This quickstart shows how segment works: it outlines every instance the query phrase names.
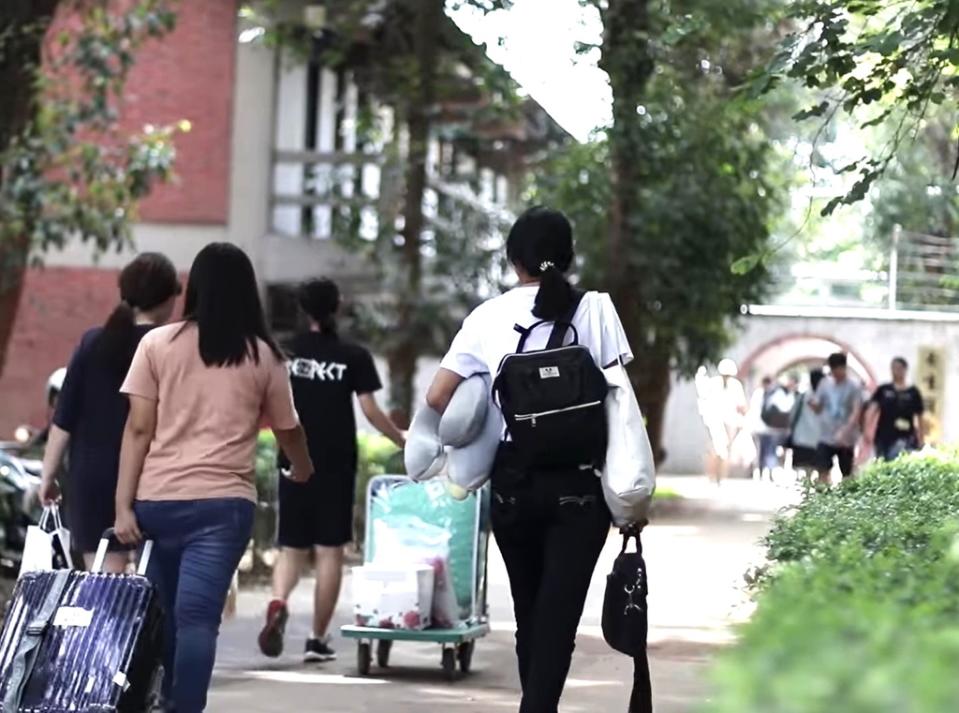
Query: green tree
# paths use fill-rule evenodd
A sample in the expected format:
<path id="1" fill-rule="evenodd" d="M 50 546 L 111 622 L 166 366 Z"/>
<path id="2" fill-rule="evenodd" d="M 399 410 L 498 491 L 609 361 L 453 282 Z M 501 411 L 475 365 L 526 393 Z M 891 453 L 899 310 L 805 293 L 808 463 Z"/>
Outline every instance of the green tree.
<path id="1" fill-rule="evenodd" d="M 887 249 L 897 226 L 908 232 L 945 238 L 959 236 L 959 184 L 951 175 L 957 141 L 955 121 L 959 107 L 955 102 L 949 102 L 926 117 L 915 141 L 900 149 L 890 163 L 887 171 L 876 184 L 870 197 L 871 211 L 867 225 L 871 239 L 877 246 Z"/>
<path id="2" fill-rule="evenodd" d="M 901 148 L 920 132 L 929 110 L 956 100 L 959 87 L 959 0 L 917 0 L 913 2 L 884 2 L 873 0 L 799 0 L 790 4 L 789 17 L 797 29 L 783 41 L 770 64 L 754 78 L 753 89 L 761 93 L 787 80 L 794 80 L 819 93 L 814 105 L 796 115 L 799 120 L 817 117 L 827 122 L 841 112 L 849 115 L 863 127 L 886 126 L 889 136 L 877 149 L 841 169 L 857 178 L 848 191 L 829 202 L 822 211 L 827 215 L 840 206 L 864 200 L 875 181 L 889 169 Z M 959 150 L 953 152 L 952 177 L 959 171 Z M 952 128 L 957 126 L 953 112 Z"/>
<path id="3" fill-rule="evenodd" d="M 487 12 L 509 6 L 508 0 L 362 0 L 329 5 L 322 29 L 305 27 L 301 22 L 284 22 L 275 5 L 258 6 L 278 43 L 302 52 L 322 42 L 321 58 L 329 66 L 350 69 L 362 95 L 393 109 L 397 129 L 386 140 L 387 169 L 381 199 L 380 231 L 374 242 L 360 239 L 347 227 L 333 236 L 349 249 L 366 254 L 378 272 L 385 296 L 361 310 L 359 327 L 387 357 L 392 410 L 404 422 L 413 410 L 414 381 L 420 356 L 435 352 L 448 337 L 453 306 L 474 301 L 478 290 L 492 278 L 493 247 L 485 241 L 501 227 L 496 215 L 483 215 L 483 209 L 464 210 L 464 202 L 440 196 L 440 221 L 426 221 L 423 202 L 428 188 L 427 157 L 429 142 L 439 129 L 443 103 L 457 97 L 463 106 L 474 106 L 463 119 L 466 135 L 473 121 L 510 113 L 518 105 L 507 73 L 486 59 L 485 52 L 461 32 L 446 15 L 446 9 L 468 4 Z M 378 131 L 368 120 L 359 123 L 372 135 Z M 358 220 L 345 219 L 337 225 L 356 227 Z"/>
<path id="4" fill-rule="evenodd" d="M 600 64 L 609 76 L 613 97 L 613 122 L 604 135 L 590 145 L 570 148 L 540 183 L 542 197 L 568 210 L 575 222 L 587 284 L 608 289 L 615 300 L 637 357 L 629 371 L 643 409 L 656 456 L 661 458 L 663 416 L 674 368 L 688 376 L 704 361 L 716 359 L 728 342 L 730 322 L 740 314 L 741 305 L 761 298 L 768 279 L 764 266 L 745 274 L 733 274 L 729 267 L 741 255 L 765 252 L 777 203 L 778 176 L 757 105 L 731 101 L 732 88 L 750 69 L 754 55 L 770 37 L 765 17 L 767 4 L 739 0 L 720 4 L 705 0 L 684 3 L 682 8 L 650 0 L 610 0 L 590 3 L 599 9 L 604 25 Z"/>
<path id="5" fill-rule="evenodd" d="M 137 50 L 147 39 L 161 37 L 172 29 L 175 17 L 170 0 L 138 0 L 121 10 L 109 0 L 7 0 L 0 5 L 0 84 L 4 96 L 0 104 L 0 374 L 22 289 L 24 274 L 31 259 L 39 259 L 45 251 L 76 236 L 102 250 L 128 243 L 138 200 L 147 194 L 154 182 L 169 177 L 173 161 L 172 134 L 189 126 L 153 128 L 134 136 L 118 135 L 116 109 Z M 52 37 L 49 29 L 57 11 L 73 13 L 79 24 Z"/>

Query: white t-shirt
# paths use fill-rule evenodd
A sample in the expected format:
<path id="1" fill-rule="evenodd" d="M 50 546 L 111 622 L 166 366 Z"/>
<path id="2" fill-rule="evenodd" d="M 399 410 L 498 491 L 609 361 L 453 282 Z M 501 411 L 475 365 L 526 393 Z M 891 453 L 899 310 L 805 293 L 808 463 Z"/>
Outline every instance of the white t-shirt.
<path id="1" fill-rule="evenodd" d="M 440 366 L 466 378 L 477 373 L 488 373 L 495 376 L 504 357 L 516 351 L 520 337 L 514 326 L 528 327 L 539 321 L 532 313 L 539 285 L 517 287 L 480 305 L 467 317 Z M 621 360 L 624 364 L 634 359 L 622 325 L 609 294 L 588 291 L 584 296 L 573 320 L 580 344 L 588 348 L 597 364 L 602 368 Z M 523 351 L 531 351 L 545 348 L 552 329 L 551 325 L 544 325 L 531 332 Z M 570 343 L 570 337 L 567 333 L 566 343 Z"/>

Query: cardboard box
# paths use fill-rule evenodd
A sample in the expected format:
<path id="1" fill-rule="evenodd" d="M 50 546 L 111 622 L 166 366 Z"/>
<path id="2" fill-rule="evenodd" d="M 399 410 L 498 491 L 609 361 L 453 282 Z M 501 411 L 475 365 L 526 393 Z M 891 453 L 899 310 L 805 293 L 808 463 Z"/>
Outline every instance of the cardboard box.
<path id="1" fill-rule="evenodd" d="M 391 567 L 380 565 L 366 565 L 352 569 L 352 586 L 356 626 L 393 629 L 418 630 L 428 628 L 431 624 L 431 615 L 434 584 L 434 569 L 427 565 L 415 565 L 403 567 Z"/>

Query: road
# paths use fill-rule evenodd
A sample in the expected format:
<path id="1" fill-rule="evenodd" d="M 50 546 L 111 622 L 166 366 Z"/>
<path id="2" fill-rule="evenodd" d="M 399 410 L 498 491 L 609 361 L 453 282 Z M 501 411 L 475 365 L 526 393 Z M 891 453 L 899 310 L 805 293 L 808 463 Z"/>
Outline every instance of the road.
<path id="1" fill-rule="evenodd" d="M 262 658 L 256 650 L 255 639 L 269 593 L 264 590 L 243 591 L 239 597 L 237 618 L 224 624 L 209 711 L 238 713 L 293 710 L 410 713 L 436 709 L 477 713 L 509 712 L 518 709 L 518 684 L 512 648 L 513 622 L 505 568 L 495 546 L 491 548 L 489 568 L 492 633 L 477 644 L 473 674 L 452 684 L 445 682 L 439 667 L 440 647 L 431 645 L 396 644 L 388 672 L 363 679 L 355 677 L 355 650 L 349 642 L 335 641 L 341 659 L 326 665 L 304 665 L 298 660 L 309 624 L 310 591 L 306 580 L 294 595 L 286 655 L 276 661 Z M 780 487 L 743 481 L 732 481 L 718 489 L 698 477 L 661 480 L 686 496 L 683 506 L 655 520 L 643 535 L 650 582 L 650 654 L 657 713 L 686 713 L 709 696 L 708 667 L 717 649 L 732 640 L 731 625 L 748 614 L 742 573 L 762 560 L 759 540 L 766 531 L 771 514 L 794 497 Z M 605 576 L 620 548 L 621 539 L 612 533 L 595 572 L 581 625 L 573 665 L 562 704 L 563 713 L 626 711 L 633 662 L 609 649 L 601 637 L 600 624 Z M 338 608 L 337 623 L 349 621 L 348 595 Z"/>

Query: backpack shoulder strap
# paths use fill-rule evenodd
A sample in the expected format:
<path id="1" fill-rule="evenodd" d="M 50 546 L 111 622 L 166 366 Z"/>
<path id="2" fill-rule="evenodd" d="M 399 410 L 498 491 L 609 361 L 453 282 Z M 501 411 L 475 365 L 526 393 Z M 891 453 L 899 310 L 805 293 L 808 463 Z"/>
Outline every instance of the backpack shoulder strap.
<path id="1" fill-rule="evenodd" d="M 566 313 L 556 320 L 546 347 L 548 349 L 556 349 L 562 347 L 566 336 L 567 331 L 572 329 L 574 333 L 574 344 L 578 342 L 578 336 L 573 325 L 573 320 L 578 309 L 586 293 L 582 291 L 573 289 L 573 301 Z"/>

